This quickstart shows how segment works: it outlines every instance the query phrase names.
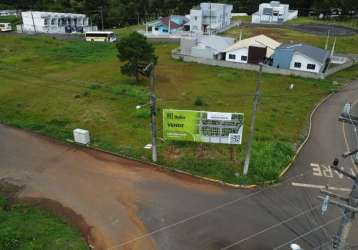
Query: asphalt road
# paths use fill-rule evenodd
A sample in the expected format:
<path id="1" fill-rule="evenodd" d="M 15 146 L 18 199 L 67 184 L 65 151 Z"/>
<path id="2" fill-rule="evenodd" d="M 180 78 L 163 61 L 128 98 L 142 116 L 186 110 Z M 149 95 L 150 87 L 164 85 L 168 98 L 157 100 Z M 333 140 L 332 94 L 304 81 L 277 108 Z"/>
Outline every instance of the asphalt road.
<path id="1" fill-rule="evenodd" d="M 341 212 L 332 206 L 323 217 L 320 210 L 321 204 L 316 198 L 321 187 L 327 184 L 334 190 L 347 195 L 352 182 L 327 168 L 335 157 L 346 151 L 347 147 L 354 148 L 356 143 L 350 126 L 339 123 L 337 118 L 347 100 L 353 102 L 358 98 L 358 81 L 332 96 L 319 108 L 313 118 L 312 136 L 302 151 L 296 162 L 279 185 L 251 190 L 236 190 L 201 182 L 195 179 L 162 171 L 131 161 L 53 141 L 38 135 L 0 125 L 0 173 L 1 179 L 24 187 L 20 194 L 21 198 L 44 198 L 56 201 L 80 215 L 92 229 L 88 232 L 91 243 L 98 249 L 159 249 L 164 250 L 203 249 L 207 250 L 240 249 L 288 249 L 291 242 L 299 243 L 304 249 L 325 249 L 319 247 L 329 241 L 329 237 L 337 230 Z M 357 171 L 350 159 L 341 162 L 346 171 Z M 358 223 L 355 222 L 352 236 L 357 234 Z M 358 239 L 351 237 L 351 245 L 358 245 Z"/>

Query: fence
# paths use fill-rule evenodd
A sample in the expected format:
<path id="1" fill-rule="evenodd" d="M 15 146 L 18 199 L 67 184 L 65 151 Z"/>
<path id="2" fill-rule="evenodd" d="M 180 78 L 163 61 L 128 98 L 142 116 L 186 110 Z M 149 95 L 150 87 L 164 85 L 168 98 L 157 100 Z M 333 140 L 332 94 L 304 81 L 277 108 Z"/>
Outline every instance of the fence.
<path id="1" fill-rule="evenodd" d="M 224 67 L 229 68 L 240 69 L 254 71 L 259 71 L 259 65 L 238 63 L 213 59 L 202 58 L 194 57 L 189 55 L 185 55 L 180 53 L 180 49 L 174 49 L 172 52 L 172 58 L 183 61 L 188 62 L 194 62 L 207 65 Z M 303 77 L 303 78 L 324 79 L 329 76 L 337 72 L 345 69 L 351 67 L 354 63 L 350 58 L 347 63 L 331 68 L 325 73 L 315 73 L 293 70 L 276 68 L 268 66 L 263 67 L 263 72 L 267 73 L 274 74 Z"/>

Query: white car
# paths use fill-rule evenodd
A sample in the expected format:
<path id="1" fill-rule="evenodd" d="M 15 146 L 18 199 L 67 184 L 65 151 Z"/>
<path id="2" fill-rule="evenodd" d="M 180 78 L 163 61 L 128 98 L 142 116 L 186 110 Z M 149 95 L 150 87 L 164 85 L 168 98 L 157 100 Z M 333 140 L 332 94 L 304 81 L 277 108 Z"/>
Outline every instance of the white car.
<path id="1" fill-rule="evenodd" d="M 12 27 L 10 23 L 0 23 L 0 32 L 8 32 L 12 31 Z"/>

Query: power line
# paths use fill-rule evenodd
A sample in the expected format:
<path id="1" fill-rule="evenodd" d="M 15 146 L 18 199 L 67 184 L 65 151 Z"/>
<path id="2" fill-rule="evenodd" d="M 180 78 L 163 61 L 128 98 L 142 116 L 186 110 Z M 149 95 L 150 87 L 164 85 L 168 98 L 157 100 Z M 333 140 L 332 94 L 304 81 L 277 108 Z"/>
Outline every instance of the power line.
<path id="1" fill-rule="evenodd" d="M 205 210 L 197 214 L 178 221 L 174 223 L 164 226 L 158 229 L 154 230 L 150 232 L 134 238 L 133 239 L 108 248 L 108 250 L 115 249 L 135 242 L 151 236 L 161 232 L 175 227 L 179 225 L 181 225 L 198 218 L 211 213 L 213 212 L 234 204 L 238 202 L 255 196 L 266 191 L 270 190 L 275 188 L 277 186 L 270 186 L 270 187 L 259 190 L 242 197 L 237 197 L 239 198 L 224 203 L 215 207 Z M 287 179 L 283 181 L 280 185 L 287 182 L 291 181 L 297 178 L 305 176 L 308 172 L 311 172 L 311 170 L 308 170 L 300 174 Z"/>
<path id="2" fill-rule="evenodd" d="M 316 209 L 320 207 L 320 205 L 318 205 L 314 207 L 299 213 L 294 216 L 289 218 L 285 220 L 270 226 L 256 233 L 250 235 L 244 238 L 225 247 L 220 249 L 221 250 L 226 250 L 238 245 L 241 244 L 241 243 L 256 237 L 270 230 L 277 228 L 277 227 L 282 225 L 295 219 L 300 217 L 305 214 L 315 210 Z"/>
<path id="3" fill-rule="evenodd" d="M 320 228 L 324 228 L 329 225 L 339 220 L 341 218 L 340 216 L 331 220 L 326 223 L 315 228 L 303 234 L 298 237 L 294 238 L 294 239 L 287 242 L 279 246 L 274 248 L 273 250 L 276 250 L 281 248 L 291 243 L 297 242 L 297 240 L 299 240 L 316 231 L 322 229 Z"/>

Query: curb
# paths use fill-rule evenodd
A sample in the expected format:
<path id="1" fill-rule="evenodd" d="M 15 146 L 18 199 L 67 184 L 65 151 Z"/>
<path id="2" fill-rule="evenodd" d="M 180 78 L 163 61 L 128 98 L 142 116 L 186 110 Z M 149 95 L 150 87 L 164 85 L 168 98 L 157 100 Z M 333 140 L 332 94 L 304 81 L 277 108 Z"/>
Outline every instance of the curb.
<path id="1" fill-rule="evenodd" d="M 207 177 L 192 174 L 188 172 L 181 170 L 170 168 L 164 165 L 160 165 L 149 161 L 145 161 L 116 153 L 108 151 L 95 147 L 78 144 L 71 140 L 66 140 L 67 143 L 73 144 L 79 147 L 84 148 L 90 149 L 98 152 L 107 154 L 129 160 L 133 161 L 147 165 L 149 165 L 158 169 L 177 174 L 184 175 L 207 182 L 233 188 L 248 189 L 252 189 L 257 187 L 259 185 L 247 185 L 233 184 L 218 180 Z"/>
<path id="2" fill-rule="evenodd" d="M 279 178 L 280 178 L 286 174 L 291 167 L 306 144 L 310 138 L 311 137 L 312 127 L 312 123 L 313 117 L 319 107 L 329 99 L 333 94 L 332 92 L 331 94 L 330 94 L 321 100 L 321 102 L 317 104 L 312 112 L 311 111 L 309 122 L 309 130 L 305 140 L 303 141 L 297 150 L 296 153 L 287 166 L 281 173 L 279 176 Z"/>

